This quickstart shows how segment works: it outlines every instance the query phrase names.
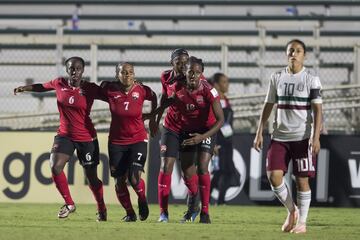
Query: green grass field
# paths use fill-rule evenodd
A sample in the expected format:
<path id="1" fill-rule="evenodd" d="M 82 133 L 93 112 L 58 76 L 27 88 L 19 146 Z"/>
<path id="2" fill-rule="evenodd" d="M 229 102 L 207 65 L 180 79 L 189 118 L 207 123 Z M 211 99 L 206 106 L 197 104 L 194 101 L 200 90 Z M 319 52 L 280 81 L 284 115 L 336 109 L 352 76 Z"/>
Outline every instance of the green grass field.
<path id="1" fill-rule="evenodd" d="M 95 205 L 77 205 L 77 211 L 67 219 L 63 220 L 57 219 L 58 204 L 28 204 L 0 203 L 0 240 L 18 240 L 46 239 L 55 240 L 86 239 L 86 240 L 99 239 L 109 240 L 114 239 L 172 239 L 258 239 L 360 239 L 360 209 L 336 208 L 311 208 L 308 220 L 308 233 L 301 235 L 282 233 L 280 229 L 286 214 L 284 208 L 280 207 L 216 206 L 210 207 L 212 224 L 208 225 L 193 223 L 180 224 L 179 222 L 186 205 L 170 205 L 170 223 L 157 223 L 158 213 L 158 205 L 150 205 L 150 215 L 147 221 L 132 223 L 124 223 L 120 221 L 124 214 L 123 209 L 116 205 L 108 205 L 108 221 L 99 223 L 95 221 Z"/>

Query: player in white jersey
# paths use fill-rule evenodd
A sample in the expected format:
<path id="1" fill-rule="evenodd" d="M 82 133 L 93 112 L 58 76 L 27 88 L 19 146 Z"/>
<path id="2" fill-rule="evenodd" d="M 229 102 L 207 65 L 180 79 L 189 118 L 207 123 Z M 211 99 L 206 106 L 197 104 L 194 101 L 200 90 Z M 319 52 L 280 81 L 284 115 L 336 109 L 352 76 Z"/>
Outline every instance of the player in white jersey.
<path id="1" fill-rule="evenodd" d="M 321 85 L 319 78 L 311 74 L 303 65 L 306 52 L 306 47 L 304 43 L 297 39 L 293 39 L 287 45 L 286 51 L 288 62 L 288 66 L 282 70 L 272 74 L 254 143 L 254 148 L 259 152 L 263 142 L 263 129 L 275 104 L 277 104 L 272 139 L 267 154 L 266 165 L 268 178 L 274 193 L 277 197 L 287 209 L 288 213 L 286 220 L 282 227 L 282 231 L 296 233 L 306 233 L 306 221 L 311 199 L 311 191 L 308 178 L 315 176 L 315 172 L 316 156 L 320 149 L 320 131 L 322 119 L 322 101 L 320 93 Z M 287 171 L 290 160 L 293 162 L 293 173 L 296 177 L 297 195 L 297 207 L 295 204 L 283 177 Z"/>

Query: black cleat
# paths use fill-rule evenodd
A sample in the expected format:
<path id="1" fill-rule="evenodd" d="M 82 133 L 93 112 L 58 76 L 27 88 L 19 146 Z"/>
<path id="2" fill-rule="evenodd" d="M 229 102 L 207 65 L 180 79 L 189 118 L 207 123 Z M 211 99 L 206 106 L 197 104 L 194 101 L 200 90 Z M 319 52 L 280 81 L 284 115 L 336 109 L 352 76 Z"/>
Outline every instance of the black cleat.
<path id="1" fill-rule="evenodd" d="M 200 219 L 199 223 L 210 224 L 211 222 L 209 215 L 210 214 L 208 214 L 201 212 L 200 215 Z"/>
<path id="2" fill-rule="evenodd" d="M 149 214 L 149 210 L 147 201 L 146 200 L 144 201 L 138 201 L 139 213 L 139 218 L 141 221 L 145 221 L 148 218 Z"/>
<path id="3" fill-rule="evenodd" d="M 199 194 L 193 195 L 195 196 L 188 195 L 187 202 L 188 209 L 184 214 L 183 218 L 179 221 L 182 223 L 189 222 L 194 222 L 196 217 L 197 217 L 200 212 L 200 208 L 199 205 L 200 203 Z"/>
<path id="4" fill-rule="evenodd" d="M 188 211 L 192 212 L 199 211 L 200 207 L 200 200 L 199 193 L 197 193 L 197 194 L 193 196 L 189 195 L 188 196 L 187 201 Z"/>
<path id="5" fill-rule="evenodd" d="M 135 222 L 137 221 L 137 217 L 135 213 L 131 214 L 129 214 L 123 217 L 122 220 L 124 222 Z"/>
<path id="6" fill-rule="evenodd" d="M 97 214 L 97 220 L 95 220 L 99 222 L 103 221 L 107 221 L 107 210 L 106 210 L 102 212 L 99 211 Z"/>
<path id="7" fill-rule="evenodd" d="M 194 222 L 195 220 L 195 219 L 199 213 L 200 211 L 198 208 L 197 210 L 191 211 L 190 210 L 186 211 L 183 217 L 180 221 L 182 223 L 190 222 Z"/>

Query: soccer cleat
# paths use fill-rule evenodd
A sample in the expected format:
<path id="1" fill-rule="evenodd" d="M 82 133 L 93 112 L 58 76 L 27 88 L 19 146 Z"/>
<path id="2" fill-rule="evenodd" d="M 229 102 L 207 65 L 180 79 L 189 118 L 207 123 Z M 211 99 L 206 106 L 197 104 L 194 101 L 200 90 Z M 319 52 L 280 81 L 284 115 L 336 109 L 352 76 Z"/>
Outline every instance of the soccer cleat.
<path id="1" fill-rule="evenodd" d="M 304 223 L 299 223 L 289 232 L 292 233 L 298 234 L 302 233 L 306 233 L 306 224 Z"/>
<path id="2" fill-rule="evenodd" d="M 67 218 L 69 214 L 75 212 L 76 208 L 75 205 L 68 205 L 67 204 L 63 205 L 60 209 L 60 210 L 58 214 L 58 218 Z"/>
<path id="3" fill-rule="evenodd" d="M 124 222 L 135 222 L 137 221 L 137 217 L 135 213 L 131 214 L 129 214 L 123 217 L 122 220 Z"/>
<path id="4" fill-rule="evenodd" d="M 210 224 L 211 222 L 209 214 L 202 212 L 200 214 L 200 219 L 199 223 Z"/>
<path id="5" fill-rule="evenodd" d="M 198 211 L 199 211 L 200 207 L 200 200 L 199 193 L 197 193 L 197 194 L 193 196 L 189 195 L 188 196 L 187 202 L 188 210 L 193 211 L 191 212 Z"/>
<path id="6" fill-rule="evenodd" d="M 162 212 L 160 215 L 159 220 L 158 218 L 158 222 L 162 222 L 167 223 L 169 222 L 169 217 L 168 212 Z"/>
<path id="7" fill-rule="evenodd" d="M 139 213 L 139 219 L 142 221 L 146 220 L 148 218 L 149 214 L 149 210 L 147 201 L 138 201 Z"/>
<path id="8" fill-rule="evenodd" d="M 192 211 L 189 209 L 190 210 L 186 211 L 183 217 L 180 222 L 182 223 L 189 222 L 194 222 L 196 217 L 197 217 L 200 211 L 199 209 Z"/>
<path id="9" fill-rule="evenodd" d="M 298 215 L 298 209 L 295 205 L 295 210 L 293 212 L 289 212 L 285 221 L 283 225 L 282 226 L 281 230 L 284 232 L 290 232 L 293 228 L 295 225 L 297 221 Z"/>
<path id="10" fill-rule="evenodd" d="M 102 212 L 99 211 L 97 214 L 97 221 L 99 222 L 103 221 L 107 221 L 107 212 L 106 210 Z"/>

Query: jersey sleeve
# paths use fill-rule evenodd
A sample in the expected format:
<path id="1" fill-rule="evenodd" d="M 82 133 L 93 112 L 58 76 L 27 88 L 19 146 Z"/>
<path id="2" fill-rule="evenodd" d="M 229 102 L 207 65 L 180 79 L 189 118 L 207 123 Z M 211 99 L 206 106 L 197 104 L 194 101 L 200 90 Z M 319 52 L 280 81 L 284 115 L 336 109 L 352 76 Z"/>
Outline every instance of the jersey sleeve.
<path id="1" fill-rule="evenodd" d="M 107 102 L 109 101 L 108 98 L 107 90 L 109 86 L 110 83 L 106 81 L 102 81 L 99 87 L 97 94 L 98 98 L 97 99 Z"/>
<path id="2" fill-rule="evenodd" d="M 272 74 L 270 79 L 267 94 L 265 99 L 265 103 L 276 103 L 276 98 L 277 92 L 276 87 L 275 74 Z"/>
<path id="3" fill-rule="evenodd" d="M 211 103 L 209 104 L 213 104 L 214 101 L 220 101 L 220 97 L 216 89 L 215 88 L 211 88 L 210 90 L 209 88 L 209 93 L 207 95 L 207 100 Z"/>
<path id="4" fill-rule="evenodd" d="M 98 99 L 103 101 L 107 101 L 107 100 L 106 96 L 102 93 L 102 87 L 101 87 L 94 83 L 89 83 L 89 88 L 91 96 L 95 99 Z"/>
<path id="5" fill-rule="evenodd" d="M 164 71 L 161 75 L 161 79 L 162 91 L 162 95 L 166 95 L 167 93 L 167 88 L 165 82 L 165 76 Z"/>
<path id="6" fill-rule="evenodd" d="M 57 79 L 54 79 L 50 81 L 43 83 L 42 86 L 46 89 L 52 90 L 56 89 L 57 82 L 59 81 L 58 77 Z"/>
<path id="7" fill-rule="evenodd" d="M 310 96 L 311 102 L 316 104 L 320 104 L 322 103 L 321 92 L 321 87 L 322 89 L 321 83 L 319 77 L 316 76 L 312 78 L 310 86 Z"/>

